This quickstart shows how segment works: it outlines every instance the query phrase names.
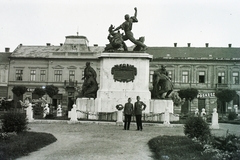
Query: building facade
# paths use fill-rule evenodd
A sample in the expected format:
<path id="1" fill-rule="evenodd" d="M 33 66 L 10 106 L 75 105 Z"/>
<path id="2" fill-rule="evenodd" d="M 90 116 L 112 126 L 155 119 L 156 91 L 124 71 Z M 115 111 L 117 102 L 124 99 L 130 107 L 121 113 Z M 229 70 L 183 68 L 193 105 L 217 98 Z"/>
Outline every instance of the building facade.
<path id="1" fill-rule="evenodd" d="M 8 85 L 8 96 L 13 99 L 17 99 L 11 91 L 13 87 L 19 85 L 23 85 L 27 87 L 27 92 L 19 99 L 25 99 L 26 97 L 30 97 L 33 99 L 39 98 L 33 94 L 34 89 L 38 87 L 43 88 L 47 85 L 52 85 L 57 86 L 59 90 L 58 95 L 54 95 L 53 99 L 47 96 L 44 97 L 47 101 L 49 103 L 56 107 L 61 104 L 66 111 L 73 105 L 73 101 L 76 96 L 76 91 L 79 90 L 83 82 L 82 78 L 86 62 L 91 62 L 91 66 L 95 69 L 99 76 L 99 64 L 97 56 L 97 52 L 91 51 L 88 45 L 88 41 L 86 37 L 82 36 L 67 36 L 64 44 L 60 44 L 60 46 L 53 46 L 47 43 L 47 46 L 25 46 L 21 44 L 14 50 L 10 57 L 10 61 Z"/>
<path id="2" fill-rule="evenodd" d="M 48 43 L 46 46 L 27 46 L 20 44 L 11 54 L 9 58 L 9 67 L 8 80 L 6 84 L 8 87 L 8 98 L 14 99 L 14 95 L 11 91 L 14 86 L 19 85 L 23 85 L 28 88 L 28 92 L 23 95 L 22 99 L 30 95 L 33 99 L 37 96 L 32 93 L 35 88 L 53 84 L 59 88 L 59 92 L 52 100 L 48 97 L 45 97 L 49 103 L 56 107 L 60 103 L 66 111 L 70 109 L 76 96 L 77 90 L 81 90 L 83 73 L 86 62 L 91 62 L 91 65 L 97 73 L 97 82 L 99 83 L 99 71 L 100 66 L 98 54 L 103 51 L 104 47 L 96 46 L 89 46 L 87 38 L 83 36 L 66 36 L 66 41 L 58 46 L 54 46 Z M 191 104 L 186 103 L 179 110 L 186 112 L 193 111 L 197 108 L 201 109 L 205 108 L 207 112 L 211 113 L 213 108 L 219 107 L 215 94 L 217 90 L 226 89 L 232 89 L 236 90 L 238 94 L 232 102 L 223 107 L 223 112 L 231 112 L 233 104 L 239 106 L 240 102 L 240 86 L 239 82 L 240 60 L 240 48 L 234 48 L 230 45 L 227 47 L 208 47 L 208 43 L 205 47 L 191 47 L 189 43 L 187 47 L 178 47 L 175 43 L 175 47 L 149 47 L 147 53 L 153 55 L 153 59 L 150 64 L 149 88 L 151 91 L 152 81 L 152 76 L 155 70 L 159 68 L 161 65 L 165 65 L 174 84 L 174 89 L 177 90 L 189 88 L 195 88 L 199 90 L 198 98 L 194 100 Z"/>
<path id="3" fill-rule="evenodd" d="M 0 52 L 0 98 L 3 99 L 3 98 L 7 98 L 8 90 L 8 81 L 9 65 L 9 58 L 11 54 L 11 53 L 9 48 L 5 48 L 5 52 Z"/>
<path id="4" fill-rule="evenodd" d="M 177 90 L 189 88 L 196 88 L 199 92 L 197 99 L 193 100 L 192 104 L 188 103 L 184 104 L 181 109 L 182 112 L 194 111 L 197 107 L 201 111 L 202 108 L 205 108 L 208 113 L 211 113 L 213 108 L 218 108 L 220 112 L 224 112 L 222 113 L 233 111 L 233 106 L 236 105 L 239 107 L 240 101 L 239 97 L 240 93 L 239 75 L 240 67 L 240 48 L 232 48 L 230 44 L 228 47 L 208 47 L 208 43 L 205 47 L 198 48 L 189 46 L 187 47 L 161 47 L 151 48 L 149 51 L 154 57 L 150 67 L 151 73 L 155 70 L 162 65 L 165 65 L 174 84 L 174 89 Z M 215 93 L 223 89 L 232 89 L 237 91 L 237 95 L 232 102 L 226 104 L 220 109 L 220 104 L 217 100 Z"/>

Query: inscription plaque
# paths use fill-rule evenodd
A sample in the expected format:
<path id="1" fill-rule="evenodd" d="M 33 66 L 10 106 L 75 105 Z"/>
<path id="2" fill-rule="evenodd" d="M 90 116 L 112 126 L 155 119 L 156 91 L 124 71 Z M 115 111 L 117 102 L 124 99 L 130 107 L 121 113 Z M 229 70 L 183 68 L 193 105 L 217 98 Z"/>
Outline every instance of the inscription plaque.
<path id="1" fill-rule="evenodd" d="M 121 64 L 119 65 L 114 65 L 111 70 L 111 74 L 112 74 L 115 81 L 124 82 L 128 82 L 132 81 L 132 83 L 134 79 L 137 74 L 137 69 L 133 65 L 125 64 Z"/>

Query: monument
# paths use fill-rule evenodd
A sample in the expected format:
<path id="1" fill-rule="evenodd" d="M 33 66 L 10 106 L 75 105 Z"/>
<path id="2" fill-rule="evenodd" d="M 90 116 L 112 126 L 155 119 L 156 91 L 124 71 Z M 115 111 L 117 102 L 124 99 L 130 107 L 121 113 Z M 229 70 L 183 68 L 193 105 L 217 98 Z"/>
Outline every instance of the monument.
<path id="1" fill-rule="evenodd" d="M 78 118 L 83 118 L 91 115 L 91 119 L 97 119 L 100 117 L 99 113 L 118 113 L 115 106 L 121 104 L 125 104 L 129 98 L 136 100 L 136 96 L 140 96 L 142 100 L 147 106 L 143 113 L 161 113 L 167 110 L 168 116 L 171 119 L 173 111 L 173 101 L 165 98 L 169 97 L 173 90 L 173 86 L 165 68 L 162 68 L 161 72 L 156 72 L 155 84 L 159 86 L 155 87 L 157 100 L 151 100 L 151 93 L 149 89 L 149 62 L 152 60 L 153 56 L 147 53 L 146 54 L 147 47 L 144 43 L 145 38 L 143 36 L 138 39 L 135 39 L 132 32 L 133 23 L 138 22 L 137 15 L 137 8 L 134 8 L 135 12 L 131 17 L 127 14 L 124 16 L 125 20 L 121 25 L 115 28 L 112 24 L 108 29 L 109 33 L 108 38 L 109 42 L 106 46 L 104 52 L 100 53 L 98 56 L 100 63 L 99 85 L 97 89 L 95 87 L 96 95 L 93 91 L 90 97 L 86 95 L 87 85 L 85 85 L 86 78 L 83 85 L 81 95 L 76 102 L 78 113 Z M 124 42 L 129 39 L 135 46 L 130 52 L 129 49 Z M 94 79 L 95 71 L 88 72 L 87 68 L 84 72 L 84 77 L 88 77 L 89 75 Z M 115 117 L 118 122 L 122 122 L 121 119 L 122 115 L 119 112 Z M 123 33 L 119 32 L 121 28 L 124 32 Z M 157 87 L 162 89 L 161 91 L 157 90 Z M 90 66 L 87 63 L 86 68 Z M 85 76 L 85 71 L 86 73 L 88 76 Z"/>

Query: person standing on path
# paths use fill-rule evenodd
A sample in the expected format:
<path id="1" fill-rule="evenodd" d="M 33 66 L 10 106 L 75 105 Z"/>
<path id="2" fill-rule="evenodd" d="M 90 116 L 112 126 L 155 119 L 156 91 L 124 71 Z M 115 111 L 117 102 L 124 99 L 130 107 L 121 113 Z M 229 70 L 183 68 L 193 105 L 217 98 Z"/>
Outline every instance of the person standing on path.
<path id="1" fill-rule="evenodd" d="M 140 98 L 139 96 L 135 97 L 137 98 L 137 102 L 135 102 L 134 107 L 134 111 L 136 118 L 137 130 L 141 130 L 141 132 L 143 128 L 142 127 L 142 111 L 145 110 L 146 106 L 146 104 L 141 101 L 140 102 Z"/>
<path id="2" fill-rule="evenodd" d="M 125 130 L 129 130 L 131 121 L 131 117 L 133 113 L 133 104 L 131 102 L 131 98 L 128 98 L 128 102 L 125 104 L 123 112 L 125 116 L 124 129 Z"/>

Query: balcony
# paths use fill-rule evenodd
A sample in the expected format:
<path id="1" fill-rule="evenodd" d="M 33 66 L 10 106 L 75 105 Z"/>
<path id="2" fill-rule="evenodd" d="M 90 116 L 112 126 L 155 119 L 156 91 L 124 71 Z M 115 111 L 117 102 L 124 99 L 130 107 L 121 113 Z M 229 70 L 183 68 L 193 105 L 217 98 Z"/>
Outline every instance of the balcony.
<path id="1" fill-rule="evenodd" d="M 229 88 L 228 84 L 224 84 L 218 83 L 216 85 L 216 89 L 225 89 Z"/>
<path id="2" fill-rule="evenodd" d="M 76 81 L 69 81 L 65 80 L 64 83 L 64 88 L 68 88 L 73 87 L 73 88 L 77 87 L 78 82 Z"/>

